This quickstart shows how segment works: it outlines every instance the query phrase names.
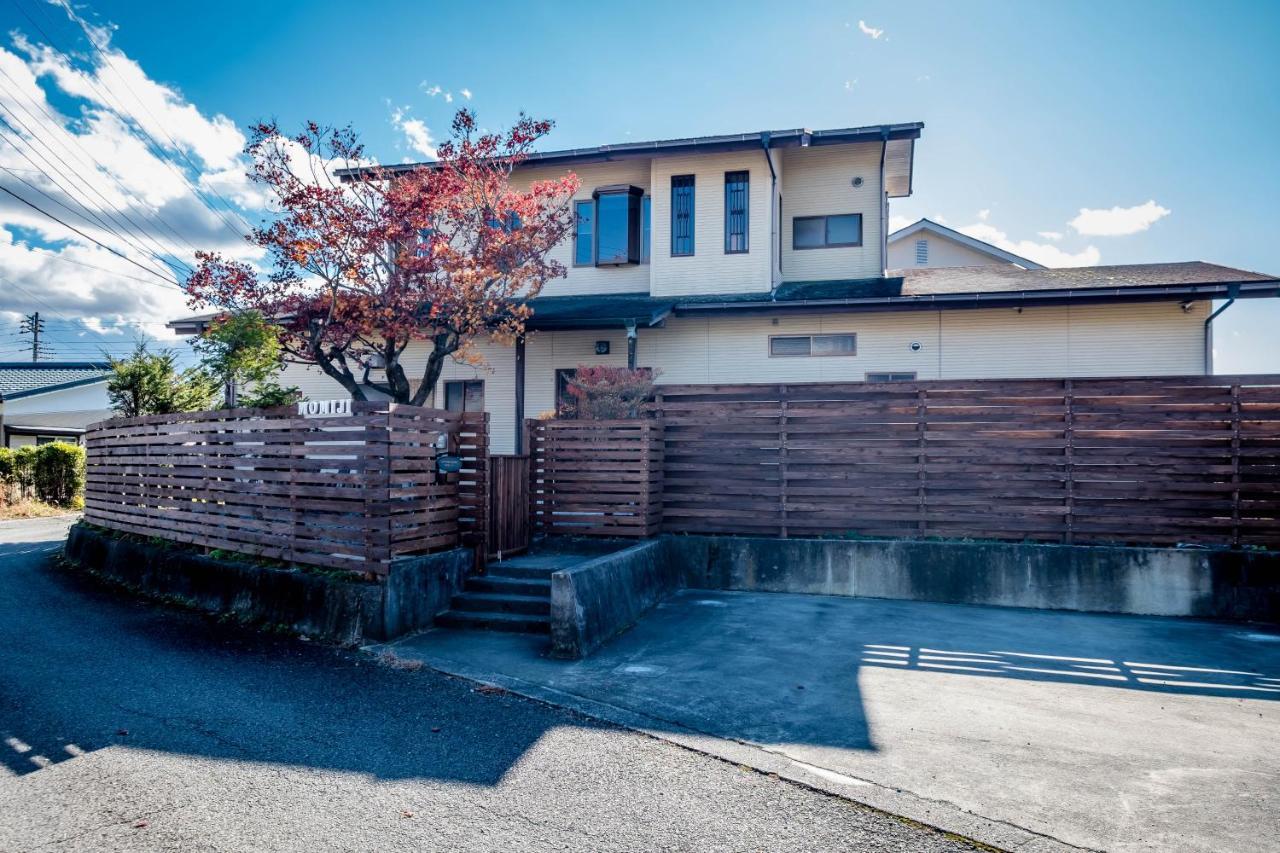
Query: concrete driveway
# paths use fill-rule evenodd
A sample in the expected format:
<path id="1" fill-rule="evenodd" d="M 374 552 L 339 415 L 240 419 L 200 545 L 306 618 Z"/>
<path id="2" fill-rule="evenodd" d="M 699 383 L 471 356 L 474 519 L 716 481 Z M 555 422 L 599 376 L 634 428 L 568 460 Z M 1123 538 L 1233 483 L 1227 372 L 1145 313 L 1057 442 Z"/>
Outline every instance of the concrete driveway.
<path id="1" fill-rule="evenodd" d="M 366 656 L 248 631 L 104 590 L 79 576 L 47 566 L 65 535 L 66 519 L 0 523 L 0 851 L 481 851 L 785 850 L 956 851 L 973 849 L 957 839 L 620 728 L 423 669 L 379 665 Z"/>
<path id="2" fill-rule="evenodd" d="M 696 741 L 699 748 L 789 775 L 880 807 L 1010 848 L 1073 846 L 1114 850 L 1280 850 L 1280 631 L 1195 621 L 792 595 L 686 591 L 665 602 L 633 629 L 584 662 L 566 663 L 544 658 L 542 639 L 438 630 L 398 643 L 397 652 L 447 671 L 496 680 L 516 689 L 669 737 Z"/>

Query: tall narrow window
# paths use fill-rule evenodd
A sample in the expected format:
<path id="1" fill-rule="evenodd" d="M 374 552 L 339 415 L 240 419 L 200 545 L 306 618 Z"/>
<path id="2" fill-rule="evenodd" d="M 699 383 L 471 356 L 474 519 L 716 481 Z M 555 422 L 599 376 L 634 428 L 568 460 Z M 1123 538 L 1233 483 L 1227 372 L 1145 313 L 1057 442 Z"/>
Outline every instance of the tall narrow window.
<path id="1" fill-rule="evenodd" d="M 650 264 L 651 250 L 651 197 L 646 195 L 642 198 L 641 215 L 641 245 L 640 264 Z"/>
<path id="2" fill-rule="evenodd" d="M 725 253 L 748 253 L 749 185 L 749 171 L 736 171 L 725 173 Z"/>
<path id="3" fill-rule="evenodd" d="M 577 201 L 575 205 L 575 227 L 574 264 L 578 266 L 589 266 L 593 264 L 595 259 L 594 248 L 594 221 L 595 205 L 594 201 Z"/>
<path id="4" fill-rule="evenodd" d="M 672 176 L 672 189 L 671 208 L 672 212 L 671 239 L 671 256 L 693 256 L 695 251 L 694 231 L 695 223 L 695 177 L 691 175 Z"/>

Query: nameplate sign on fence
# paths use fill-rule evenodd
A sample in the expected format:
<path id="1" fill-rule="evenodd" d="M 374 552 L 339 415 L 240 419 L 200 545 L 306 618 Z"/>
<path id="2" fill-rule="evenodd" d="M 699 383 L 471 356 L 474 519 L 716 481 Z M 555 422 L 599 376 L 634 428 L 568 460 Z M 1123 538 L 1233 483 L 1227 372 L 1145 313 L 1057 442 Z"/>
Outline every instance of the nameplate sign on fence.
<path id="1" fill-rule="evenodd" d="M 321 417 L 350 416 L 352 412 L 352 401 L 348 398 L 338 400 L 318 400 L 302 401 L 298 403 L 298 415 L 305 417 Z"/>

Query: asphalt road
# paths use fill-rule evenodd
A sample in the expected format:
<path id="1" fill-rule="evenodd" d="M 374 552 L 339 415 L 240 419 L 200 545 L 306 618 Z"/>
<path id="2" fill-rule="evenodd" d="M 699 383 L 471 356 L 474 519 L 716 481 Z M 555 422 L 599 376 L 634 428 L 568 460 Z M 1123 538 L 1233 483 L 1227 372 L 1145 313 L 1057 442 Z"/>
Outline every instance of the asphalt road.
<path id="1" fill-rule="evenodd" d="M 0 851 L 43 850 L 840 850 L 962 850 L 970 847 L 941 834 L 809 789 L 540 704 L 433 673 L 378 664 L 366 656 L 222 626 L 210 619 L 133 600 L 49 564 L 65 533 L 65 519 L 0 523 Z"/>

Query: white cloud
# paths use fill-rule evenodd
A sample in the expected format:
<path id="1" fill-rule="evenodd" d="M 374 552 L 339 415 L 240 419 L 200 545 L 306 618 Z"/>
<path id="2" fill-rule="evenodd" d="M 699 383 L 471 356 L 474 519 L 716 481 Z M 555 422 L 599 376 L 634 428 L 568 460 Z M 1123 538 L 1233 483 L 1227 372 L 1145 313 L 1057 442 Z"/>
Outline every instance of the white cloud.
<path id="1" fill-rule="evenodd" d="M 844 83 L 844 89 L 847 91 L 851 91 L 857 84 L 858 80 L 856 78 L 851 80 L 846 80 Z"/>
<path id="2" fill-rule="evenodd" d="M 1097 248 L 1090 246 L 1077 253 L 1067 252 L 1054 245 L 1025 240 L 1015 241 L 997 227 L 985 222 L 978 222 L 967 226 L 960 226 L 956 230 L 1048 267 L 1072 267 L 1095 266 L 1101 261 L 1101 255 Z"/>
<path id="3" fill-rule="evenodd" d="M 1060 232 L 1052 231 L 1042 231 L 1037 232 L 1039 236 L 1045 239 L 1053 241 L 1061 241 L 1064 235 Z"/>
<path id="4" fill-rule="evenodd" d="M 466 100 L 470 100 L 472 97 L 472 92 L 466 88 L 461 88 L 460 93 Z"/>
<path id="5" fill-rule="evenodd" d="M 429 85 L 424 81 L 419 84 L 422 91 L 430 97 L 434 98 L 442 94 L 444 90 L 438 85 Z"/>
<path id="6" fill-rule="evenodd" d="M 884 33 L 884 29 L 877 29 L 867 25 L 865 21 L 859 19 L 858 26 L 860 31 L 874 40 L 879 39 Z"/>
<path id="7" fill-rule="evenodd" d="M 1081 208 L 1078 215 L 1069 224 L 1078 234 L 1089 236 L 1125 236 L 1147 230 L 1152 224 L 1171 213 L 1169 209 L 1162 207 L 1152 199 L 1143 204 L 1127 208 L 1117 206 L 1110 209 L 1093 209 Z"/>
<path id="8" fill-rule="evenodd" d="M 978 211 L 977 215 L 979 220 L 985 222 L 989 219 L 990 213 L 990 209 L 983 209 Z"/>
<path id="9" fill-rule="evenodd" d="M 895 232 L 912 224 L 915 220 L 911 218 L 899 215 L 891 215 L 889 221 L 889 227 L 890 233 Z"/>
<path id="10" fill-rule="evenodd" d="M 407 111 L 403 108 L 397 108 L 392 111 L 391 121 L 394 127 L 403 133 L 411 150 L 429 159 L 435 159 L 437 154 L 433 139 L 429 129 L 422 120 L 407 118 Z"/>
<path id="11" fill-rule="evenodd" d="M 111 44 L 113 28 L 86 25 L 100 52 L 68 56 L 15 30 L 0 48 L 0 106 L 7 115 L 23 118 L 0 148 L 3 184 L 47 213 L 5 195 L 0 201 L 0 318 L 38 310 L 50 319 L 49 340 L 52 356 L 88 358 L 103 343 L 126 347 L 137 335 L 159 337 L 166 346 L 179 343 L 163 323 L 189 312 L 183 291 L 162 279 L 182 279 L 196 249 L 217 250 L 252 262 L 263 254 L 243 239 L 249 220 L 266 207 L 266 195 L 246 178 L 245 136 L 227 116 L 204 113 L 173 87 L 151 79 L 138 63 Z M 63 5 L 75 28 L 81 20 Z"/>

